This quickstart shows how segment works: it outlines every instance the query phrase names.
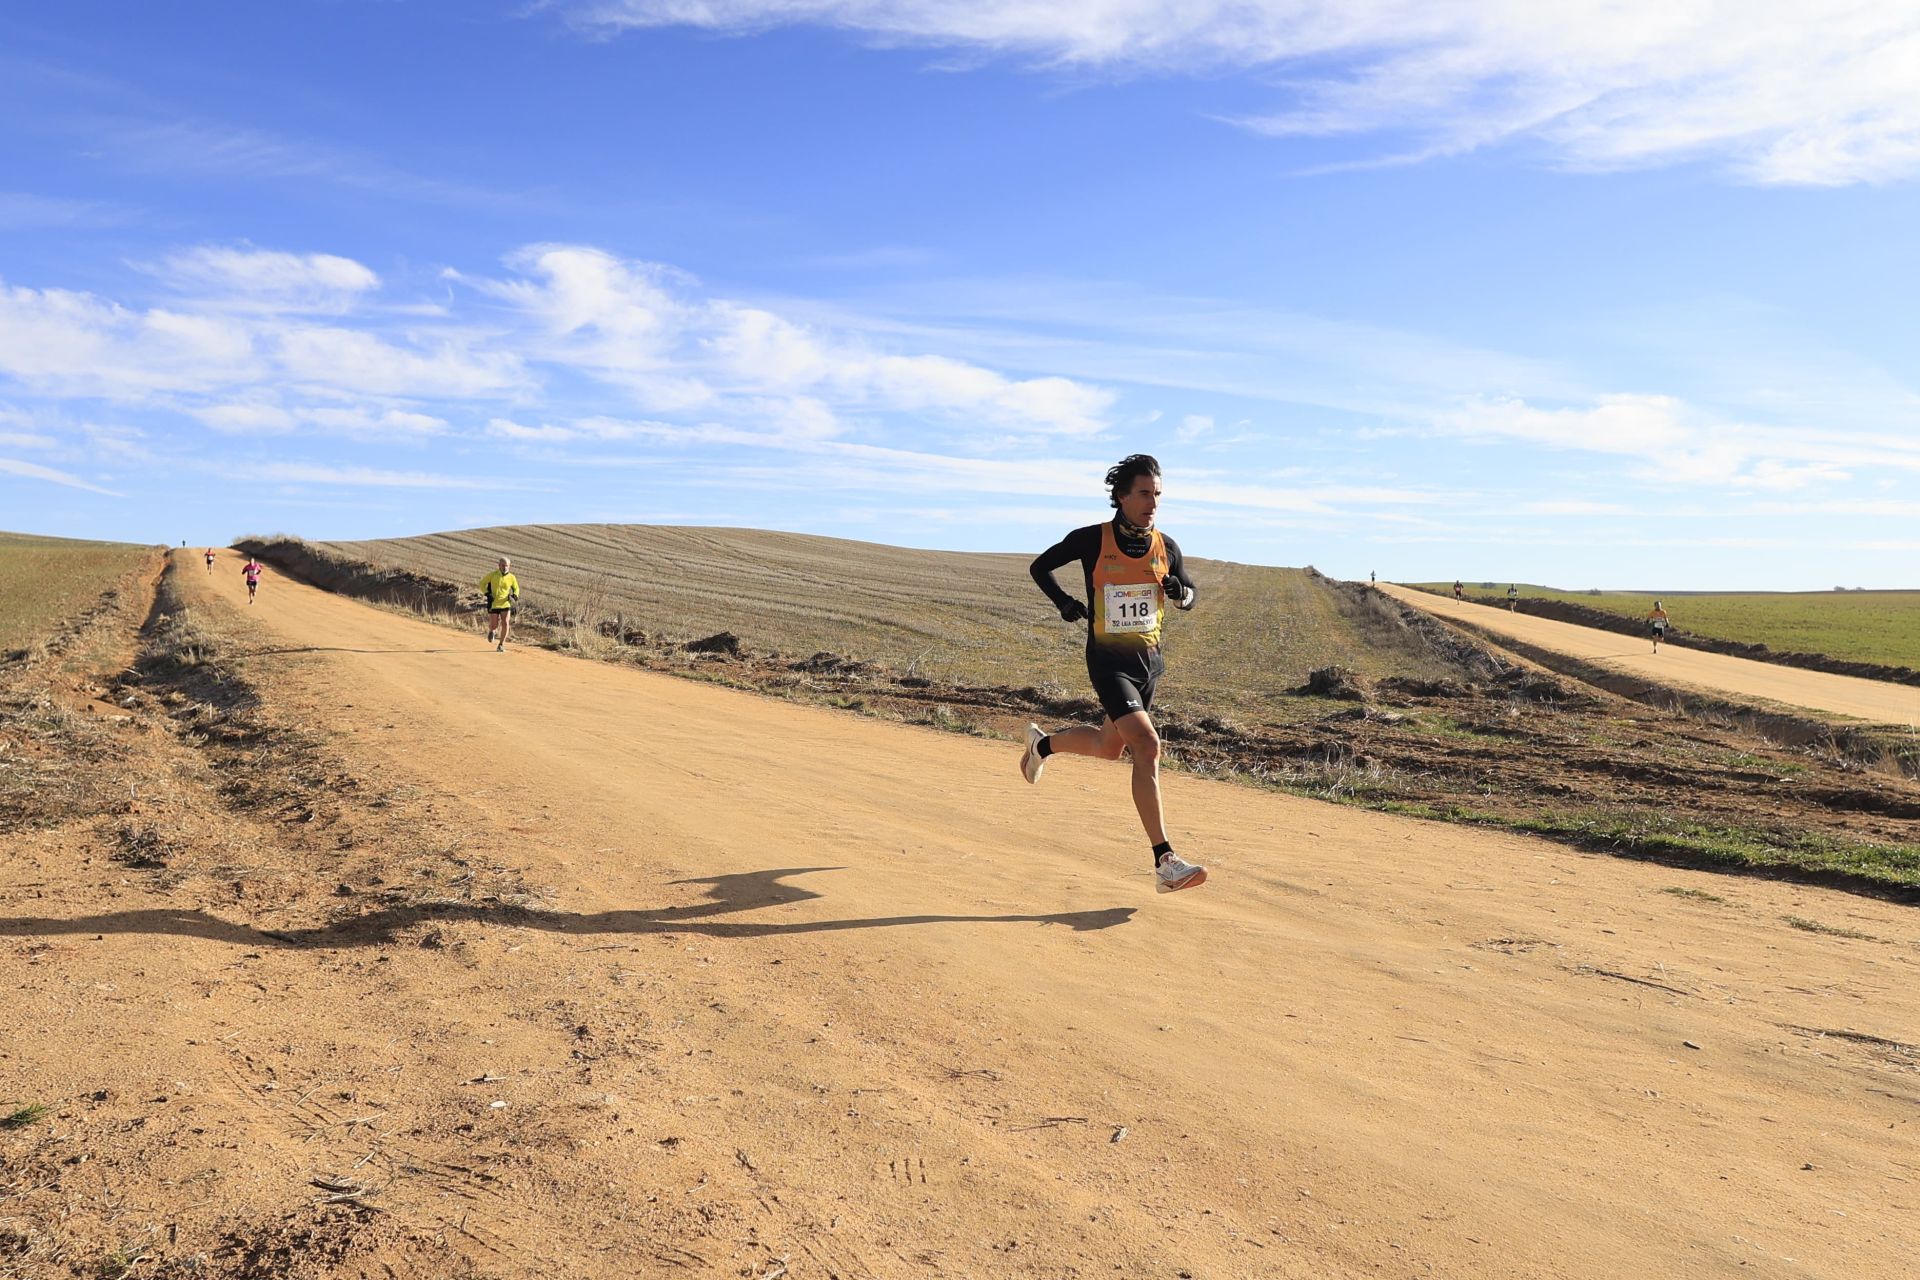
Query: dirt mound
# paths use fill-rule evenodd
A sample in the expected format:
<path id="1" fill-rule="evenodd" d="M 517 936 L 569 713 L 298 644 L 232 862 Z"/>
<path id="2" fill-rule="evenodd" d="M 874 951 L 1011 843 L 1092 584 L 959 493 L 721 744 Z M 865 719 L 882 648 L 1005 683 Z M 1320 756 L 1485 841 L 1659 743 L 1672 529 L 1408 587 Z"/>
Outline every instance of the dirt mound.
<path id="1" fill-rule="evenodd" d="M 1338 665 L 1316 669 L 1310 673 L 1306 682 L 1294 692 L 1304 696 L 1314 696 L 1347 700 L 1364 700 L 1369 692 L 1363 683 L 1354 673 Z"/>
<path id="2" fill-rule="evenodd" d="M 703 654 L 722 654 L 733 657 L 741 656 L 743 651 L 740 638 L 730 631 L 723 631 L 706 637 L 686 642 L 683 647 L 688 652 Z"/>

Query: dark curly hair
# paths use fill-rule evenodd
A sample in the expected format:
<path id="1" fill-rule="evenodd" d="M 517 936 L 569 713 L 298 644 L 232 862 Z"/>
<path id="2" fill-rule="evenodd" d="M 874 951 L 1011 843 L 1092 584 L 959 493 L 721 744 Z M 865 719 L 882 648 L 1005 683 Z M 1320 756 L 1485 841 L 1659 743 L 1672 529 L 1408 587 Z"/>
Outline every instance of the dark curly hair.
<path id="1" fill-rule="evenodd" d="M 1105 476 L 1105 482 L 1109 489 L 1111 506 L 1120 508 L 1120 497 L 1131 491 L 1138 479 L 1144 476 L 1161 477 L 1160 465 L 1154 457 L 1144 454 L 1134 454 L 1126 457 L 1108 470 Z"/>

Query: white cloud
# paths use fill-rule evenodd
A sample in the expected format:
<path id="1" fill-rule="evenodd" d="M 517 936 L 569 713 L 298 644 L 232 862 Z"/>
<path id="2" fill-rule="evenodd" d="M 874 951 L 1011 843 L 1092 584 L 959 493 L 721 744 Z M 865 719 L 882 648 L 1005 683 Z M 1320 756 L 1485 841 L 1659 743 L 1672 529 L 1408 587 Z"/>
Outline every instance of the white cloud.
<path id="1" fill-rule="evenodd" d="M 283 433 L 294 429 L 297 424 L 295 415 L 277 404 L 256 402 L 214 404 L 196 407 L 190 411 L 205 424 L 221 432 L 241 434 Z"/>
<path id="2" fill-rule="evenodd" d="M 525 387 L 527 379 L 520 357 L 512 352 L 475 350 L 452 337 L 429 338 L 432 345 L 423 350 L 405 348 L 367 331 L 334 327 L 307 327 L 288 329 L 278 337 L 277 364 L 289 376 L 313 386 L 354 393 L 425 397 L 479 398 L 510 393 Z"/>
<path id="3" fill-rule="evenodd" d="M 68 473 L 37 464 L 8 459 L 0 457 L 0 474 L 38 480 L 112 497 L 124 496 L 120 493 L 90 483 Z"/>
<path id="4" fill-rule="evenodd" d="M 663 423 L 627 422 L 605 417 L 591 417 L 577 420 L 568 425 L 544 423 L 531 427 L 505 418 L 494 418 L 486 424 L 486 434 L 495 438 L 524 443 L 561 444 L 583 441 L 624 441 L 677 433 L 675 429 Z"/>
<path id="5" fill-rule="evenodd" d="M 1191 444 L 1210 436 L 1216 429 L 1215 420 L 1209 415 L 1189 414 L 1184 416 L 1176 431 L 1176 438 L 1179 442 Z"/>
<path id="6" fill-rule="evenodd" d="M 324 428 L 352 435 L 375 436 L 388 440 L 440 434 L 449 426 L 445 419 L 426 414 L 400 409 L 373 410 L 362 407 L 347 408 L 311 407 L 300 411 L 299 418 Z"/>
<path id="7" fill-rule="evenodd" d="M 1501 0 L 1065 0 L 1041 6 L 1026 0 L 573 0 L 574 20 L 592 29 L 686 26 L 741 33 L 804 22 L 850 30 L 884 43 L 917 43 L 1014 55 L 1054 66 L 1153 72 L 1259 67 L 1278 80 L 1288 100 L 1280 109 L 1241 122 L 1270 134 L 1402 134 L 1419 140 L 1406 158 L 1458 152 L 1520 136 L 1543 140 L 1566 164 L 1618 168 L 1716 156 L 1750 182 L 1831 185 L 1894 180 L 1920 171 L 1920 7 L 1886 0 L 1563 0 L 1547 5 Z"/>
<path id="8" fill-rule="evenodd" d="M 160 391 L 199 390 L 258 377 L 265 371 L 250 331 L 236 321 L 161 309 L 134 311 L 85 293 L 13 287 L 0 282 L 0 375 L 8 375 L 35 389 L 67 394 L 138 395 Z"/>
<path id="9" fill-rule="evenodd" d="M 1785 491 L 1845 481 L 1861 470 L 1920 471 L 1920 441 L 1906 437 L 1723 421 L 1670 396 L 1622 394 L 1598 397 L 1593 403 L 1578 407 L 1542 408 L 1517 399 L 1476 400 L 1435 420 L 1439 432 L 1484 442 L 1512 441 L 1539 447 L 1614 455 L 1633 460 L 1632 475 L 1643 482 L 1672 486 L 1711 485 L 1743 489 Z"/>
<path id="10" fill-rule="evenodd" d="M 401 442 L 442 434 L 450 428 L 446 419 L 408 409 L 375 405 L 301 404 L 288 405 L 277 399 L 262 398 L 196 405 L 187 412 L 218 432 L 237 435 L 268 435 L 289 433 L 304 427 L 315 427 L 324 433 Z"/>
<path id="11" fill-rule="evenodd" d="M 1085 436 L 1103 431 L 1114 394 L 1061 376 L 1018 378 L 944 354 L 889 352 L 863 332 L 837 332 L 795 321 L 762 307 L 701 294 L 694 279 L 665 265 L 625 260 L 590 247 L 537 244 L 508 258 L 519 278 L 466 281 L 486 294 L 508 303 L 539 330 L 528 349 L 544 362 L 574 367 L 625 390 L 638 408 L 650 413 L 712 412 L 723 407 L 784 419 L 788 429 L 815 436 L 839 431 L 836 410 L 937 414 L 951 421 L 988 424 L 1015 432 Z"/>
<path id="12" fill-rule="evenodd" d="M 301 254 L 253 248 L 208 245 L 179 251 L 146 268 L 180 291 L 200 297 L 202 301 L 271 309 L 343 312 L 358 297 L 380 288 L 380 278 L 370 269 L 352 259 L 324 253 Z"/>
<path id="13" fill-rule="evenodd" d="M 0 192 L 0 230 L 67 229 L 90 229 L 119 226 L 131 220 L 131 213 L 123 208 L 101 201 L 57 197 L 18 192 Z"/>
<path id="14" fill-rule="evenodd" d="M 398 471 L 371 467 L 289 462 L 250 465 L 236 474 L 256 481 L 357 487 L 447 489 L 500 490 L 519 487 L 514 484 L 416 471 Z"/>
<path id="15" fill-rule="evenodd" d="M 1514 506 L 1513 510 L 1520 514 L 1533 515 L 1632 515 L 1632 509 L 1621 504 L 1589 500 L 1567 499 L 1524 501 Z"/>

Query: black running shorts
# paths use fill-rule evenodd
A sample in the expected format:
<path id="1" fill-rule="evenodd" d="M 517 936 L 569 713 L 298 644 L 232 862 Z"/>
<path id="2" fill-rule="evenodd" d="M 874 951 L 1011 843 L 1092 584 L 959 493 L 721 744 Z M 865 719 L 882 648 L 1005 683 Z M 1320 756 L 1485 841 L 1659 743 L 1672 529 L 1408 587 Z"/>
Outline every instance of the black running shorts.
<path id="1" fill-rule="evenodd" d="M 1128 714 L 1150 710 L 1158 680 L 1164 672 L 1164 662 L 1157 648 L 1138 654 L 1110 654 L 1091 647 L 1087 654 L 1087 667 L 1095 693 L 1106 716 L 1115 721 Z"/>

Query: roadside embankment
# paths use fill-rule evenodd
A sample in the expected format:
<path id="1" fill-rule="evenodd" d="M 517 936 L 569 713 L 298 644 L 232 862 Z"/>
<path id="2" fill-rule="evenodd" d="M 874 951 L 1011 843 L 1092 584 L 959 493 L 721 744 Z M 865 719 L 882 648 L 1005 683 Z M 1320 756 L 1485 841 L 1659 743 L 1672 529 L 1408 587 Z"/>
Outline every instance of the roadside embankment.
<path id="1" fill-rule="evenodd" d="M 1764 643 L 1734 641 L 1700 634 L 1677 627 L 1669 632 L 1667 643 L 1711 653 L 1815 671 L 1920 687 L 1920 670 L 1909 667 L 1843 659 L 1826 654 L 1777 650 Z M 1567 601 L 1524 596 L 1514 602 L 1518 613 L 1561 621 L 1617 634 L 1644 637 L 1648 631 L 1646 622 L 1613 612 Z M 1502 610 L 1510 603 L 1504 597 L 1467 596 L 1468 602 Z M 1413 587 L 1445 599 L 1450 597 L 1423 587 Z"/>

